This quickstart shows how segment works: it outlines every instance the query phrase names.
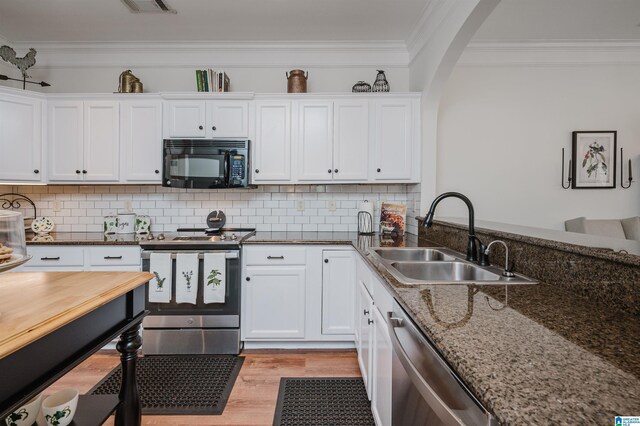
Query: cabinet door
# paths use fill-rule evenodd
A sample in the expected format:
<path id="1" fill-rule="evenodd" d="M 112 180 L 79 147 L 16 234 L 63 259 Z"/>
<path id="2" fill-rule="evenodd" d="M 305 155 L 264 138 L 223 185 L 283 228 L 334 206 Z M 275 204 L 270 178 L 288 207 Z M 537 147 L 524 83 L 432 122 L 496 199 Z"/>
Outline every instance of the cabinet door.
<path id="1" fill-rule="evenodd" d="M 244 299 L 242 317 L 245 338 L 270 339 L 293 339 L 304 338 L 305 332 L 305 289 L 306 283 L 304 266 L 280 266 L 276 267 L 246 267 L 246 278 L 243 288 Z"/>
<path id="2" fill-rule="evenodd" d="M 37 182 L 41 180 L 42 136 L 42 101 L 32 99 L 5 95 L 0 98 L 0 153 L 0 180 L 7 181 L 24 181 Z"/>
<path id="3" fill-rule="evenodd" d="M 375 100 L 375 131 L 374 158 L 372 166 L 374 179 L 379 180 L 407 180 L 412 178 L 413 134 L 413 119 L 412 102 L 408 100 L 396 99 L 398 100 Z"/>
<path id="4" fill-rule="evenodd" d="M 358 282 L 357 296 L 358 300 L 356 315 L 356 326 L 358 330 L 359 338 L 357 346 L 358 356 L 358 361 L 368 397 L 371 398 L 372 381 L 370 379 L 371 363 L 372 323 L 372 319 L 373 302 L 368 292 L 362 283 Z"/>
<path id="5" fill-rule="evenodd" d="M 352 181 L 361 180 L 365 181 L 368 177 L 369 113 L 369 101 L 336 101 L 334 105 L 334 133 L 333 154 L 334 180 L 345 180 Z"/>
<path id="6" fill-rule="evenodd" d="M 256 101 L 256 141 L 252 144 L 254 172 L 252 176 L 254 182 L 271 181 L 291 181 L 291 102 L 266 101 Z"/>
<path id="7" fill-rule="evenodd" d="M 392 413 L 392 377 L 391 377 L 393 357 L 393 352 L 385 318 L 375 306 L 372 310 L 374 335 L 373 354 L 373 362 L 371 375 L 372 385 L 372 412 L 377 426 L 387 426 L 391 425 Z"/>
<path id="8" fill-rule="evenodd" d="M 165 138 L 204 138 L 206 135 L 206 101 L 181 101 L 167 101 L 165 112 Z"/>
<path id="9" fill-rule="evenodd" d="M 83 172 L 85 181 L 96 182 L 117 182 L 119 178 L 119 103 L 108 101 L 90 101 L 84 103 L 84 144 L 83 155 L 84 163 Z"/>
<path id="10" fill-rule="evenodd" d="M 244 101 L 209 101 L 207 104 L 207 135 L 212 138 L 244 138 L 248 137 L 248 102 Z"/>
<path id="11" fill-rule="evenodd" d="M 123 167 L 123 181 L 128 182 L 155 182 L 160 183 L 161 179 L 162 149 L 162 102 L 154 100 L 146 101 L 125 101 L 121 103 L 121 163 Z"/>
<path id="12" fill-rule="evenodd" d="M 298 107 L 298 133 L 297 137 L 298 159 L 298 181 L 323 181 L 332 180 L 333 172 L 333 121 L 332 102 L 299 102 Z"/>
<path id="13" fill-rule="evenodd" d="M 83 157 L 83 103 L 75 101 L 51 101 L 48 110 L 49 132 L 48 136 L 49 180 L 54 181 L 83 181 Z"/>
<path id="14" fill-rule="evenodd" d="M 323 268 L 322 291 L 323 295 L 322 306 L 322 334 L 353 334 L 355 330 L 354 324 L 355 320 L 354 312 L 356 283 L 355 274 L 356 269 L 354 251 L 323 250 Z"/>

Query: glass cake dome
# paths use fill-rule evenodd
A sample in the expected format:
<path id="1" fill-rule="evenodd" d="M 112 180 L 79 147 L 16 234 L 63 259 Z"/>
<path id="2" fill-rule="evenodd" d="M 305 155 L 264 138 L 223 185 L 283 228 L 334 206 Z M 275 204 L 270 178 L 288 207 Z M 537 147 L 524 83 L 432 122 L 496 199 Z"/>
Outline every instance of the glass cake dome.
<path id="1" fill-rule="evenodd" d="M 0 210 L 0 272 L 7 271 L 23 264 L 32 257 L 26 253 L 26 244 L 23 214 L 16 211 L 4 210 Z"/>

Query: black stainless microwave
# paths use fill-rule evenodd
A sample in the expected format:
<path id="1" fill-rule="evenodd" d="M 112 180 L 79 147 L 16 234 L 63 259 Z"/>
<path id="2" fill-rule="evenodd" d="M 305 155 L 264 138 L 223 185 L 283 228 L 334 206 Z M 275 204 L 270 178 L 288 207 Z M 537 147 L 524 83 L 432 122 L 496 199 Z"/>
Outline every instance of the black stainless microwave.
<path id="1" fill-rule="evenodd" d="M 207 189 L 248 187 L 250 183 L 250 140 L 210 140 L 164 139 L 163 144 L 163 178 L 162 185 L 166 187 Z"/>

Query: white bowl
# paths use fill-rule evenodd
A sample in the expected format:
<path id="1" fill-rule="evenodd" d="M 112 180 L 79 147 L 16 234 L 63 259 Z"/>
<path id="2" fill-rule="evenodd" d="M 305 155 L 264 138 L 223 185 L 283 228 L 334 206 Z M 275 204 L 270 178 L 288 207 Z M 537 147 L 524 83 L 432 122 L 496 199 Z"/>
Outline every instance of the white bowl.
<path id="1" fill-rule="evenodd" d="M 7 426 L 30 426 L 35 422 L 41 407 L 42 399 L 42 393 L 33 398 L 27 403 L 16 410 L 9 416 L 5 420 Z"/>
<path id="2" fill-rule="evenodd" d="M 76 411 L 79 396 L 79 392 L 77 389 L 67 388 L 53 394 L 44 399 L 42 403 L 42 413 L 47 425 L 50 426 L 66 426 L 72 421 Z"/>

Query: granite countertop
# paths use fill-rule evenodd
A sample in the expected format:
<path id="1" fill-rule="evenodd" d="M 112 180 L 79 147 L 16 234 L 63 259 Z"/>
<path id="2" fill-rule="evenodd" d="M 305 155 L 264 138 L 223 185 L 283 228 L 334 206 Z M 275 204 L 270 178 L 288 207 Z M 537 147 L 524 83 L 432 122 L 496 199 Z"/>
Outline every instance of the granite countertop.
<path id="1" fill-rule="evenodd" d="M 637 415 L 640 411 L 640 324 L 638 316 L 615 311 L 561 287 L 546 284 L 502 286 L 474 285 L 404 285 L 391 276 L 377 258 L 369 254 L 369 249 L 381 246 L 399 247 L 440 246 L 408 234 L 404 238 L 382 239 L 378 236 L 363 236 L 347 232 L 258 232 L 242 244 L 302 244 L 353 245 L 380 275 L 390 291 L 481 402 L 504 424 L 609 424 L 616 415 Z M 28 244 L 137 244 L 136 237 L 123 235 L 108 237 L 98 233 L 74 234 L 52 234 L 54 242 Z"/>
<path id="2" fill-rule="evenodd" d="M 29 245 L 138 245 L 140 240 L 146 239 L 146 235 L 124 234 L 105 235 L 104 233 L 96 232 L 85 233 L 71 232 L 68 233 L 64 232 L 54 232 L 48 235 L 40 236 L 30 233 L 26 233 L 26 244 Z"/>
<path id="3" fill-rule="evenodd" d="M 637 316 L 616 312 L 564 289 L 542 283 L 536 285 L 488 286 L 459 284 L 406 286 L 394 279 L 376 257 L 357 247 L 380 274 L 395 297 L 476 396 L 496 417 L 501 424 L 610 424 L 616 415 L 633 415 L 640 412 L 640 322 Z M 421 246 L 438 246 L 427 241 Z"/>

